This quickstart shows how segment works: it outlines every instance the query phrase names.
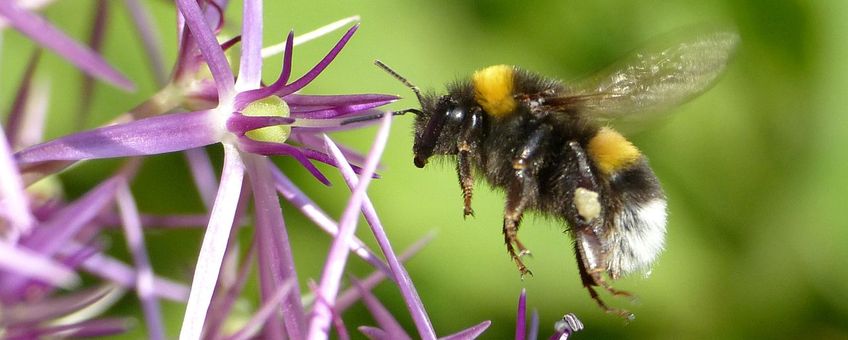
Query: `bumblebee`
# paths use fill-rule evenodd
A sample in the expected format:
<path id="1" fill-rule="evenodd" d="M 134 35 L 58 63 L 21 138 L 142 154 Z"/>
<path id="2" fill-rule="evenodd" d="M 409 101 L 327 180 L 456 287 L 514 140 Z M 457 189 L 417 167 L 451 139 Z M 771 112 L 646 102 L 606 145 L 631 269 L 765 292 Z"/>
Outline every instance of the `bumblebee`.
<path id="1" fill-rule="evenodd" d="M 666 230 L 666 197 L 645 155 L 609 124 L 671 109 L 708 89 L 724 70 L 739 41 L 738 35 L 731 32 L 709 32 L 684 41 L 635 52 L 606 71 L 572 86 L 514 66 L 500 65 L 483 68 L 467 78 L 448 85 L 446 94 L 424 93 L 380 61 L 375 62 L 415 92 L 422 109 L 407 109 L 396 113 L 415 113 L 413 154 L 415 167 L 423 168 L 433 156 L 454 156 L 464 204 L 464 216 L 473 216 L 472 201 L 475 176 L 480 176 L 493 187 L 503 189 L 506 193 L 502 231 L 507 252 L 523 277 L 531 273 L 521 258 L 531 252 L 517 237 L 524 212 L 534 212 L 564 221 L 572 239 L 582 283 L 594 301 L 605 311 L 632 318 L 630 312 L 610 307 L 601 300 L 594 287 L 600 287 L 617 296 L 632 296 L 627 292 L 615 289 L 604 278 L 603 273 L 613 280 L 632 273 L 648 271 L 663 249 Z"/>

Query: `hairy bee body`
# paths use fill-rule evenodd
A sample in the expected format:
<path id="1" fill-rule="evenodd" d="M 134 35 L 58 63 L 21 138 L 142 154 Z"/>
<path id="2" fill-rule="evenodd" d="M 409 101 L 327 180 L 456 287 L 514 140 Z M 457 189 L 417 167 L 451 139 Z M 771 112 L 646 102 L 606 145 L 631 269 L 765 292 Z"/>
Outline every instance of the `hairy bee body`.
<path id="1" fill-rule="evenodd" d="M 665 232 L 665 199 L 656 177 L 648 166 L 647 161 L 628 141 L 615 131 L 576 112 L 534 112 L 544 105 L 543 99 L 569 92 L 562 83 L 516 67 L 498 65 L 477 72 L 478 77 L 457 82 L 448 86 L 447 96 L 424 95 L 423 112 L 437 112 L 442 109 L 453 113 L 443 127 L 442 134 L 449 136 L 471 135 L 470 129 L 478 129 L 475 152 L 468 153 L 467 160 L 474 173 L 481 175 L 493 187 L 509 191 L 516 178 L 516 159 L 541 125 L 552 130 L 535 143 L 531 164 L 527 164 L 528 188 L 521 191 L 524 210 L 537 212 L 566 222 L 564 226 L 575 237 L 578 213 L 573 196 L 581 173 L 591 173 L 597 180 L 599 202 L 603 224 L 595 240 L 602 247 L 584 250 L 599 259 L 602 268 L 615 278 L 637 271 L 648 269 L 662 248 Z M 481 91 L 481 82 L 492 81 L 479 75 L 486 72 L 511 73 L 506 100 L 513 99 L 508 111 L 492 113 L 480 103 L 486 102 L 487 91 L 500 92 L 490 87 Z M 438 140 L 433 149 L 433 155 L 459 155 L 460 146 L 456 139 Z M 579 163 L 574 160 L 573 150 L 567 145 L 574 141 L 588 158 L 588 169 L 578 169 Z M 479 112 L 479 125 L 461 124 L 475 111 Z M 417 125 L 416 136 L 422 136 L 427 127 L 422 116 Z M 624 163 L 609 165 L 622 158 L 629 158 Z"/>
<path id="2" fill-rule="evenodd" d="M 410 109 L 397 113 L 415 112 L 414 165 L 424 167 L 432 156 L 454 156 L 464 203 L 464 216 L 474 215 L 471 204 L 475 176 L 481 176 L 493 187 L 503 189 L 506 194 L 502 231 L 507 250 L 522 275 L 530 273 L 521 258 L 530 252 L 518 239 L 518 230 L 525 212 L 536 212 L 560 220 L 572 239 L 582 281 L 592 297 L 604 310 L 632 318 L 630 312 L 608 307 L 593 288 L 599 286 L 616 295 L 631 295 L 611 287 L 604 279 L 603 273 L 613 279 L 636 272 L 648 272 L 663 248 L 666 231 L 666 197 L 645 156 L 630 142 L 606 122 L 620 118 L 635 118 L 640 114 L 667 110 L 692 98 L 709 88 L 723 71 L 739 40 L 734 32 L 714 32 L 655 49 L 636 52 L 609 71 L 572 86 L 513 66 L 497 65 L 481 69 L 468 78 L 448 85 L 446 95 L 423 94 L 413 85 L 383 64 L 377 63 L 416 92 L 422 110 Z"/>

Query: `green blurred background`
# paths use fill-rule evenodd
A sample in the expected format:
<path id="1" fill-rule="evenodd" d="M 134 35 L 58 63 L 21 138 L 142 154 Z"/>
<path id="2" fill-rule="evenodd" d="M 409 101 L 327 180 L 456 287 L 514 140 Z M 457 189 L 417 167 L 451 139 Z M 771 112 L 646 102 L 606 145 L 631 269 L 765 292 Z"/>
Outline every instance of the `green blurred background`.
<path id="1" fill-rule="evenodd" d="M 743 40 L 739 53 L 718 86 L 677 110 L 671 118 L 630 137 L 648 156 L 669 197 L 668 245 L 649 278 L 629 277 L 616 282 L 616 287 L 637 293 L 639 303 L 606 296 L 607 303 L 633 311 L 638 318 L 630 324 L 601 312 L 581 286 L 571 248 L 561 222 L 531 217 L 524 220 L 521 236 L 535 256 L 527 263 L 536 275 L 522 281 L 505 252 L 500 230 L 504 194 L 479 185 L 473 202 L 477 217 L 463 221 L 460 194 L 452 164 L 415 169 L 411 154 L 411 117 L 397 118 L 383 163 L 382 179 L 371 184 L 370 194 L 395 246 L 401 250 L 430 231 L 438 231 L 436 239 L 407 265 L 440 336 L 488 319 L 494 322 L 483 338 L 511 338 L 519 290 L 527 288 L 529 306 L 539 310 L 542 335 L 549 335 L 553 322 L 569 311 L 578 314 L 587 329 L 575 338 L 848 338 L 848 208 L 845 198 L 848 187 L 848 117 L 845 112 L 848 83 L 848 1 L 612 1 L 546 1 L 525 2 L 503 1 L 349 1 L 266 1 L 265 42 L 278 43 L 291 28 L 302 33 L 351 14 L 362 15 L 362 27 L 340 58 L 304 92 L 317 94 L 375 92 L 412 96 L 405 88 L 371 64 L 378 57 L 423 88 L 443 91 L 443 84 L 494 63 L 514 64 L 568 80 L 592 73 L 657 36 L 689 26 L 708 23 L 736 26 Z M 105 46 L 105 57 L 137 83 L 140 91 L 128 95 L 99 83 L 92 116 L 84 124 L 91 128 L 144 100 L 157 89 L 145 64 L 145 57 L 121 2 L 114 1 Z M 201 211 L 200 205 L 181 155 L 162 155 L 147 161 L 133 189 L 143 211 L 161 213 Z M 80 74 L 65 62 L 48 53 L 38 73 L 53 85 L 48 134 L 52 138 L 72 131 Z M 157 271 L 174 279 L 189 280 L 201 236 L 200 231 L 153 232 L 147 237 Z M 330 240 L 286 205 L 285 214 L 301 278 L 318 278 Z M 330 167 L 322 167 L 336 185 L 325 189 L 290 159 L 278 162 L 331 216 L 340 216 L 348 191 Z M 33 45 L 13 32 L 3 35 L 1 106 L 6 108 Z M 44 12 L 49 19 L 80 40 L 87 36 L 93 1 L 60 1 Z M 80 195 L 120 164 L 115 161 L 90 162 L 63 175 L 68 196 Z M 169 63 L 175 59 L 174 5 L 165 0 L 145 3 L 155 12 Z M 313 65 L 335 42 L 339 32 L 295 49 L 295 76 Z M 411 332 L 414 328 L 394 286 L 383 284 L 375 291 Z M 374 129 L 338 134 L 337 139 L 361 151 L 368 148 Z M 183 311 L 181 304 L 164 303 L 171 334 L 177 334 Z M 373 323 L 360 305 L 345 314 L 348 327 Z M 128 295 L 113 314 L 126 315 L 139 311 L 135 295 Z M 274 80 L 279 70 L 279 60 L 266 60 L 265 81 Z M 241 2 L 231 4 L 228 27 L 238 28 Z M 114 255 L 128 258 L 118 233 L 111 242 Z M 350 271 L 362 277 L 369 269 L 354 258 Z M 390 107 L 399 109 L 418 105 L 407 98 Z M 144 336 L 139 326 L 127 338 Z M 371 242 L 366 227 L 358 235 Z M 211 148 L 210 154 L 219 159 L 220 149 Z"/>

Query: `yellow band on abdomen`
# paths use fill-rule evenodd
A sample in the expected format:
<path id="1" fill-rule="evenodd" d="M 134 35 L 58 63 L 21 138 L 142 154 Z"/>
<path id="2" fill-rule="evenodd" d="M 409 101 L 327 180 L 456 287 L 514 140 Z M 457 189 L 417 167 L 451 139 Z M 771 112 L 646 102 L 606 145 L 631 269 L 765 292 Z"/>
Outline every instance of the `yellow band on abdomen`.
<path id="1" fill-rule="evenodd" d="M 607 175 L 611 175 L 623 169 L 637 161 L 641 156 L 640 151 L 622 135 L 613 129 L 608 127 L 602 127 L 594 137 L 588 143 L 587 151 L 600 171 Z"/>

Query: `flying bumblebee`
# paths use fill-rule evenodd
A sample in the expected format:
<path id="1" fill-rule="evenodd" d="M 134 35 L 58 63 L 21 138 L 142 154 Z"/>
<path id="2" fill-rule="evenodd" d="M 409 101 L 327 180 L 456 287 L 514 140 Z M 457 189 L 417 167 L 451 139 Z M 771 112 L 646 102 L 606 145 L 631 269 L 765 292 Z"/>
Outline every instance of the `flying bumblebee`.
<path id="1" fill-rule="evenodd" d="M 531 211 L 563 220 L 572 239 L 582 282 L 598 305 L 606 311 L 632 318 L 630 312 L 606 306 L 593 287 L 601 287 L 618 296 L 631 296 L 628 292 L 614 289 L 601 275 L 605 273 L 613 280 L 633 272 L 647 272 L 663 248 L 666 231 L 666 197 L 645 156 L 625 137 L 610 126 L 611 122 L 629 120 L 668 110 L 700 94 L 712 85 L 725 68 L 739 41 L 738 35 L 731 32 L 709 32 L 685 41 L 637 51 L 609 69 L 574 86 L 514 66 L 496 65 L 476 71 L 471 77 L 448 85 L 447 94 L 423 93 L 399 74 L 380 62 L 376 63 L 415 92 L 422 109 L 407 109 L 396 113 L 414 113 L 414 165 L 422 169 L 433 155 L 455 156 L 457 172 L 464 202 L 464 216 L 473 215 L 472 196 L 475 176 L 481 176 L 492 186 L 507 191 L 502 230 L 507 251 L 523 276 L 530 273 L 521 258 L 530 252 L 517 236 L 524 212 Z"/>

